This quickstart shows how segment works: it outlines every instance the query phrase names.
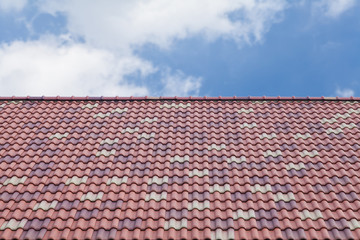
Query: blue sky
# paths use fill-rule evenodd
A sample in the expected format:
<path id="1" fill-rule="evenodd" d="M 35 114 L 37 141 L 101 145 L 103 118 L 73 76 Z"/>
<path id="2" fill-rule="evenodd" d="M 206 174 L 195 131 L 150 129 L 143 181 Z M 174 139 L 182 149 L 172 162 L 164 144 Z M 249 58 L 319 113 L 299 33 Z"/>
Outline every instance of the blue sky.
<path id="1" fill-rule="evenodd" d="M 144 0 L 124 1 L 110 0 L 105 2 L 98 0 L 0 0 L 0 95 L 10 96 L 34 95 L 89 96 L 137 96 L 187 96 L 191 95 L 226 96 L 357 96 L 360 91 L 360 4 L 355 0 L 221 0 Z"/>

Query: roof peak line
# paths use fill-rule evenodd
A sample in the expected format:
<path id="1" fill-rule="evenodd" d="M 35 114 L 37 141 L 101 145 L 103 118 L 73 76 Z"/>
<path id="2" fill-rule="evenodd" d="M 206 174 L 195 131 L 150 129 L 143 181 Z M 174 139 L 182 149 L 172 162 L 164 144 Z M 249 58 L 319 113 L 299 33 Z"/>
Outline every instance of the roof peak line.
<path id="1" fill-rule="evenodd" d="M 243 97 L 239 96 L 227 97 L 211 97 L 207 96 L 199 97 L 176 97 L 178 96 L 170 97 L 166 97 L 162 96 L 158 97 L 147 96 L 141 97 L 133 97 L 135 96 L 127 97 L 118 97 L 120 96 L 112 97 L 107 97 L 103 96 L 97 97 L 92 97 L 88 96 L 84 97 L 77 97 L 73 96 L 69 97 L 57 96 L 21 96 L 1 97 L 0 95 L 0 101 L 12 100 L 12 101 L 16 100 L 19 101 L 23 100 L 38 101 L 125 101 L 156 100 L 164 100 L 195 101 L 202 101 L 206 100 L 211 101 L 217 100 L 232 101 L 236 100 L 239 101 L 360 101 L 360 97 L 323 97 L 325 96 L 317 97 L 294 97 L 296 96 L 288 97 L 271 97 L 263 96 L 259 97 L 255 96 L 251 96 Z"/>

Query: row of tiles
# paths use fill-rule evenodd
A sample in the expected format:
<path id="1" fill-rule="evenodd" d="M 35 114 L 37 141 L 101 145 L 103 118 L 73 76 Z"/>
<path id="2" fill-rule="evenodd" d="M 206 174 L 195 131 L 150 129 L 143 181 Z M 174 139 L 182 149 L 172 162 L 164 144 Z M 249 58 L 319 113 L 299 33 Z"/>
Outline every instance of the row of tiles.
<path id="1" fill-rule="evenodd" d="M 72 231 L 70 229 L 60 230 L 56 228 L 49 230 L 44 228 L 38 231 L 31 229 L 27 231 L 20 229 L 13 231 L 9 229 L 4 230 L 0 237 L 7 239 L 356 239 L 360 238 L 360 230 L 358 229 L 352 231 L 348 229 L 340 230 L 335 228 L 330 230 L 323 228 L 319 230 L 311 229 L 306 230 L 302 229 L 294 229 L 290 228 L 286 229 L 282 229 L 278 228 L 273 230 L 264 229 L 260 230 L 255 228 L 251 229 L 246 229 L 242 228 L 238 230 L 231 229 L 227 230 L 217 229 L 213 231 L 208 228 L 202 230 L 194 228 L 190 230 L 183 228 L 180 230 L 170 229 L 166 231 L 162 229 L 154 230 L 150 228 L 143 230 L 139 229 L 131 230 L 114 228 L 110 230 L 98 229 L 100 230 L 90 229 L 83 230 L 79 228 Z"/>
<path id="2" fill-rule="evenodd" d="M 349 171 L 358 171 L 360 168 L 360 161 L 355 157 L 350 158 L 346 157 L 338 158 L 322 158 L 318 162 L 316 158 L 306 163 L 302 163 L 303 158 L 268 159 L 252 158 L 237 157 L 218 159 L 206 159 L 198 158 L 194 159 L 190 162 L 175 162 L 167 161 L 162 158 L 145 160 L 141 158 L 128 158 L 124 161 L 119 159 L 113 162 L 108 159 L 100 159 L 95 163 L 88 160 L 84 161 L 80 159 L 73 160 L 62 158 L 54 160 L 50 158 L 32 162 L 28 156 L 20 159 L 10 159 L 9 157 L 1 163 L 0 169 L 5 175 L 0 177 L 0 183 L 9 177 L 15 176 L 20 177 L 19 172 L 28 174 L 31 177 L 45 177 L 43 173 L 50 174 L 58 180 L 59 172 L 69 176 L 82 176 L 81 171 L 87 173 L 90 177 L 94 176 L 102 176 L 103 171 L 106 171 L 106 175 L 111 177 L 112 173 L 119 175 L 124 175 L 118 172 L 122 171 L 128 176 L 132 177 L 148 175 L 162 176 L 167 174 L 158 173 L 158 171 L 167 173 L 171 171 L 171 176 L 186 177 L 198 176 L 221 177 L 227 176 L 231 177 L 240 176 L 265 176 L 257 171 L 265 172 L 267 176 L 274 176 L 275 171 L 283 176 L 289 175 L 305 175 L 310 179 L 314 175 L 314 171 L 319 172 L 319 176 L 337 176 Z M 149 171 L 156 173 L 154 174 L 149 174 Z"/>
<path id="3" fill-rule="evenodd" d="M 100 219 L 105 218 L 109 219 L 116 218 L 123 219 L 128 218 L 132 219 L 137 218 L 141 218 L 145 219 L 150 218 L 156 219 L 163 218 L 174 218 L 178 220 L 184 218 L 193 219 L 191 218 L 203 219 L 207 218 L 212 219 L 242 218 L 246 220 L 253 218 L 270 220 L 275 218 L 280 219 L 294 219 L 299 218 L 304 219 L 309 218 L 313 220 L 320 219 L 359 219 L 360 204 L 359 200 L 352 202 L 345 201 L 341 202 L 334 201 L 330 202 L 324 200 L 321 202 L 287 201 L 273 201 L 265 202 L 254 199 L 245 203 L 240 200 L 233 202 L 229 198 L 225 201 L 216 200 L 212 201 L 208 200 L 202 201 L 195 200 L 191 201 L 184 200 L 179 202 L 175 200 L 171 201 L 164 200 L 160 202 L 139 200 L 108 200 L 97 199 L 94 202 L 89 200 L 89 194 L 86 194 L 87 200 L 81 201 L 79 199 L 58 201 L 57 198 L 50 200 L 34 199 L 28 203 L 23 200 L 18 202 L 12 201 L 5 203 L 7 206 L 2 207 L 0 218 L 7 220 L 13 219 L 20 220 L 24 218 L 30 219 L 37 218 L 41 219 L 45 218 L 49 218 L 53 219 L 55 214 L 59 218 L 63 219 L 72 218 L 95 218 Z M 84 194 L 80 196 L 83 200 Z"/>
<path id="4" fill-rule="evenodd" d="M 358 125 L 353 122 L 329 125 L 325 125 L 304 123 L 293 125 L 278 122 L 273 124 L 265 123 L 257 123 L 253 121 L 239 123 L 230 124 L 212 123 L 192 123 L 182 124 L 178 122 L 176 124 L 171 122 L 159 124 L 145 125 L 141 125 L 134 123 L 127 122 L 123 124 L 119 123 L 99 124 L 85 123 L 87 124 L 75 123 L 55 124 L 48 126 L 33 127 L 28 124 L 25 127 L 21 124 L 4 125 L 0 130 L 5 134 L 3 138 L 7 138 L 13 136 L 13 132 L 31 134 L 31 138 L 35 132 L 40 135 L 39 139 L 47 138 L 51 140 L 55 133 L 62 134 L 64 139 L 70 134 L 69 138 L 81 136 L 85 133 L 102 134 L 115 134 L 119 136 L 125 136 L 128 138 L 146 133 L 156 132 L 159 136 L 165 134 L 167 129 L 173 134 L 182 134 L 186 136 L 204 136 L 216 133 L 224 135 L 230 135 L 239 137 L 251 133 L 257 134 L 251 138 L 257 138 L 266 139 L 299 138 L 321 138 L 325 136 L 333 134 L 337 135 L 341 134 L 358 133 L 359 129 Z M 296 137 L 301 134 L 306 136 Z M 49 136 L 48 133 L 54 133 Z"/>
<path id="5" fill-rule="evenodd" d="M 346 143 L 351 143 L 355 144 L 360 135 L 360 131 L 335 129 L 325 129 L 317 131 L 305 129 L 298 129 L 298 131 L 291 130 L 282 131 L 279 129 L 273 131 L 269 129 L 265 129 L 258 132 L 243 132 L 233 129 L 228 131 L 219 129 L 212 131 L 209 129 L 202 131 L 198 128 L 195 132 L 186 130 L 172 131 L 171 128 L 166 131 L 162 129 L 143 130 L 135 133 L 123 133 L 117 128 L 105 128 L 102 130 L 84 129 L 79 132 L 75 129 L 63 130 L 48 129 L 42 133 L 29 132 L 18 130 L 14 132 L 7 129 L 8 133 L 3 133 L 0 140 L 0 145 L 10 144 L 19 145 L 30 144 L 35 146 L 40 145 L 45 143 L 49 145 L 74 144 L 81 143 L 78 141 L 85 141 L 84 144 L 90 143 L 101 144 L 105 144 L 105 141 L 114 141 L 120 144 L 130 144 L 135 142 L 139 144 L 143 143 L 152 144 L 156 143 L 165 144 L 180 144 L 189 143 L 201 145 L 222 143 L 251 144 L 283 144 L 287 143 L 303 145 L 327 143 L 333 143 L 339 145 L 346 145 Z"/>
<path id="6" fill-rule="evenodd" d="M 162 208 L 170 209 L 173 208 L 180 209 L 184 206 L 187 210 L 188 204 L 200 202 L 201 204 L 210 201 L 212 206 L 220 210 L 231 209 L 236 210 L 237 208 L 246 209 L 250 208 L 257 209 L 275 209 L 279 207 L 289 209 L 317 209 L 324 210 L 351 209 L 355 211 L 360 209 L 359 197 L 359 193 L 352 192 L 348 193 L 309 193 L 294 193 L 290 192 L 286 193 L 279 192 L 275 193 L 252 193 L 248 192 L 242 193 L 238 192 L 232 194 L 229 192 L 222 193 L 218 192 L 213 193 L 205 192 L 189 192 L 179 193 L 162 191 L 164 192 L 144 191 L 139 193 L 129 192 L 113 192 L 108 190 L 108 192 L 82 192 L 80 191 L 76 193 L 59 191 L 54 193 L 47 192 L 43 193 L 38 192 L 32 193 L 27 192 L 23 193 L 11 193 L 3 192 L 1 197 L 0 202 L 5 203 L 1 208 L 12 210 L 28 208 L 32 205 L 20 206 L 25 203 L 29 204 L 35 201 L 42 202 L 47 205 L 54 201 L 65 204 L 58 207 L 67 207 L 74 202 L 75 206 L 85 204 L 90 207 L 100 203 L 96 201 L 109 201 L 110 206 L 119 200 L 129 203 L 126 207 L 132 206 L 135 210 L 139 203 L 147 207 L 155 209 Z"/>
<path id="7" fill-rule="evenodd" d="M 138 170 L 132 171 L 128 169 L 124 171 L 120 169 L 116 169 L 112 171 L 109 169 L 102 170 L 98 169 L 94 170 L 88 169 L 84 171 L 80 169 L 74 170 L 68 169 L 67 171 L 55 170 L 56 171 L 46 170 L 42 171 L 38 169 L 34 171 L 30 169 L 26 171 L 20 171 L 9 169 L 6 171 L 0 171 L 2 175 L 0 185 L 0 187 L 5 186 L 14 189 L 20 189 L 26 187 L 32 188 L 41 184 L 58 186 L 64 184 L 72 186 L 70 184 L 79 185 L 85 182 L 88 186 L 97 187 L 105 187 L 110 184 L 121 185 L 123 184 L 122 188 L 156 185 L 165 185 L 170 188 L 187 187 L 201 188 L 216 185 L 230 185 L 235 188 L 241 188 L 245 189 L 256 184 L 265 186 L 284 185 L 288 184 L 295 187 L 321 186 L 325 188 L 331 188 L 328 186 L 344 187 L 358 189 L 360 180 L 356 173 L 359 172 L 351 169 L 346 170 L 344 169 L 327 171 L 322 169 L 318 175 L 316 174 L 317 170 L 307 171 L 311 174 L 296 170 L 289 171 L 284 169 L 280 171 L 263 169 L 248 171 L 243 169 L 234 171 L 226 169 L 216 171 L 212 170 L 212 175 L 207 169 L 188 171 L 187 174 L 182 173 L 180 169 L 174 169 L 176 174 L 165 174 L 172 170 L 168 168 L 164 169 L 142 170 Z M 351 173 L 350 177 L 340 174 L 344 172 Z M 329 174 L 329 172 L 337 174 L 335 175 Z"/>
<path id="8" fill-rule="evenodd" d="M 251 139 L 275 140 L 288 139 L 309 139 L 324 138 L 331 135 L 347 135 L 359 133 L 359 124 L 354 122 L 333 124 L 314 124 L 305 122 L 298 124 L 291 124 L 278 122 L 273 124 L 250 121 L 248 122 L 236 123 L 232 124 L 226 123 L 188 123 L 170 122 L 158 124 L 144 125 L 129 122 L 123 123 L 93 123 L 89 122 L 85 123 L 68 123 L 54 124 L 51 126 L 46 126 L 42 125 L 37 127 L 31 126 L 33 124 L 21 124 L 3 125 L 0 129 L 4 135 L 2 138 L 6 139 L 13 136 L 15 132 L 19 134 L 29 134 L 29 139 L 42 139 L 55 140 L 55 138 L 60 138 L 68 139 L 82 137 L 86 137 L 85 133 L 95 135 L 101 135 L 96 138 L 109 135 L 112 136 L 131 138 L 136 137 L 144 133 L 155 133 L 160 136 L 169 132 L 175 136 L 180 135 L 184 137 L 207 137 L 211 136 L 215 133 L 220 134 L 224 137 L 237 139 L 248 135 L 255 134 L 255 136 L 247 136 Z M 39 134 L 38 137 L 32 134 Z"/>
<path id="9" fill-rule="evenodd" d="M 262 219 L 258 220 L 253 219 L 247 220 L 233 220 L 232 218 L 227 220 L 217 219 L 184 219 L 180 220 L 159 218 L 161 219 L 154 219 L 150 218 L 144 219 L 136 218 L 136 220 L 126 219 L 121 220 L 116 218 L 110 219 L 105 218 L 99 219 L 94 218 L 88 219 L 81 218 L 77 219 L 69 218 L 62 220 L 60 218 L 56 219 L 48 219 L 16 220 L 13 219 L 5 221 L 0 218 L 0 237 L 2 231 L 8 229 L 15 230 L 21 227 L 26 230 L 33 229 L 38 231 L 46 226 L 49 230 L 54 228 L 62 230 L 69 229 L 73 231 L 77 229 L 87 230 L 92 229 L 107 229 L 116 228 L 119 230 L 129 229 L 130 230 L 142 229 L 143 230 L 149 228 L 156 230 L 166 230 L 173 229 L 180 230 L 186 227 L 188 230 L 197 229 L 204 230 L 208 228 L 213 229 L 220 229 L 227 230 L 231 228 L 251 230 L 251 229 L 256 228 L 259 230 L 263 229 L 274 230 L 277 228 L 284 229 L 301 229 L 305 230 L 314 229 L 318 230 L 325 229 L 331 230 L 335 229 L 342 230 L 355 230 L 359 229 L 358 225 L 359 221 L 355 219 L 348 220 L 344 219 L 319 219 L 315 221 L 310 219 L 303 220 L 299 218 L 293 220 L 287 219 L 280 220 L 275 218 L 271 220 Z M 172 226 L 166 227 L 173 222 Z M 55 213 L 53 217 L 58 217 Z"/>
<path id="10" fill-rule="evenodd" d="M 299 124 L 305 122 L 316 124 L 316 123 L 333 125 L 339 123 L 356 122 L 360 117 L 360 113 L 346 113 L 342 114 L 338 113 L 329 114 L 329 112 L 320 113 L 316 115 L 312 112 L 281 112 L 279 113 L 270 111 L 245 114 L 239 114 L 237 111 L 213 113 L 215 112 L 203 113 L 191 110 L 180 112 L 147 112 L 139 113 L 138 111 L 134 112 L 105 114 L 97 113 L 98 111 L 89 112 L 65 113 L 58 112 L 50 113 L 43 112 L 35 113 L 28 111 L 24 113 L 5 113 L 0 110 L 1 118 L 5 124 L 10 125 L 17 123 L 25 123 L 29 122 L 36 124 L 40 121 L 44 123 L 46 127 L 56 124 L 73 122 L 77 120 L 82 123 L 107 123 L 111 120 L 117 123 L 125 123 L 124 118 L 129 119 L 129 122 L 146 125 L 151 123 L 158 124 L 169 122 L 173 122 L 178 119 L 180 122 L 209 123 L 223 123 L 248 122 L 251 120 L 261 123 L 268 121 L 271 125 L 280 122 L 297 123 Z M 55 122 L 50 121 L 55 119 Z"/>
<path id="11" fill-rule="evenodd" d="M 154 142 L 147 143 L 139 141 L 138 143 L 134 142 L 105 144 L 97 142 L 95 146 L 81 138 L 74 143 L 64 143 L 57 145 L 53 143 L 44 144 L 13 143 L 13 145 L 7 144 L 0 145 L 0 153 L 3 158 L 21 156 L 25 158 L 38 156 L 47 159 L 54 156 L 58 157 L 65 156 L 71 157 L 92 156 L 96 157 L 127 156 L 132 155 L 141 158 L 150 157 L 155 160 L 160 158 L 168 160 L 177 156 L 188 156 L 192 162 L 201 159 L 216 159 L 220 160 L 224 158 L 238 157 L 244 157 L 250 160 L 260 159 L 260 161 L 270 157 L 276 158 L 295 160 L 293 159 L 315 158 L 322 159 L 320 158 L 332 157 L 357 157 L 360 151 L 360 147 L 355 138 L 349 142 L 344 141 L 342 146 L 335 143 L 318 141 L 319 145 L 311 141 L 309 144 L 290 142 L 273 142 L 273 145 L 263 142 L 262 146 L 260 142 L 251 143 L 251 141 L 245 142 L 241 140 L 237 143 L 234 141 L 229 141 L 225 144 L 223 140 L 215 143 L 206 143 L 202 144 L 189 142 L 181 143 L 176 141 L 172 142 L 168 140 L 167 144 Z M 115 141 L 106 138 L 104 141 Z"/>
<path id="12" fill-rule="evenodd" d="M 16 151 L 12 149 L 7 150 L 6 148 L 1 149 L 0 152 L 3 161 L 8 163 L 16 162 L 20 164 L 21 159 L 30 165 L 32 159 L 36 159 L 36 162 L 43 162 L 48 163 L 49 161 L 64 162 L 71 158 L 73 162 L 88 162 L 97 159 L 97 161 L 103 162 L 107 159 L 116 162 L 124 162 L 134 159 L 134 161 L 138 159 L 142 164 L 144 160 L 158 162 L 165 164 L 183 164 L 185 168 L 190 164 L 196 164 L 203 161 L 209 161 L 209 164 L 230 164 L 234 163 L 241 164 L 245 164 L 258 168 L 257 165 L 263 162 L 287 163 L 300 163 L 305 160 L 311 163 L 319 162 L 323 164 L 330 160 L 334 164 L 344 164 L 348 162 L 352 163 L 358 159 L 358 154 L 359 150 L 357 145 L 349 146 L 348 151 L 343 147 L 339 147 L 328 150 L 323 146 L 315 147 L 309 146 L 303 150 L 293 149 L 289 150 L 289 145 L 286 150 L 284 145 L 281 147 L 275 146 L 256 149 L 256 147 L 245 150 L 247 145 L 240 146 L 242 149 L 231 148 L 218 150 L 214 149 L 208 150 L 210 146 L 202 150 L 185 148 L 181 149 L 170 148 L 165 150 L 161 148 L 156 149 L 146 148 L 133 148 L 127 149 L 118 145 L 110 148 L 101 148 L 97 149 L 90 146 L 88 150 L 85 145 L 83 148 L 67 145 L 67 147 L 54 149 L 40 148 L 35 151 L 31 149 L 20 149 Z M 175 160 L 177 158 L 186 160 Z M 235 159 L 245 159 L 240 161 Z M 215 145 L 220 147 L 222 145 Z"/>
<path id="13" fill-rule="evenodd" d="M 48 184 L 52 183 L 57 184 L 65 183 L 70 178 L 81 178 L 86 176 L 92 179 L 92 183 L 99 185 L 108 182 L 108 178 L 116 177 L 121 178 L 125 176 L 131 178 L 129 183 L 140 185 L 146 183 L 152 178 L 160 178 L 161 183 L 176 184 L 196 185 L 213 184 L 217 181 L 221 184 L 229 183 L 242 185 L 256 183 L 265 184 L 264 181 L 270 181 L 271 184 L 283 184 L 290 183 L 292 186 L 298 184 L 302 185 L 318 183 L 322 185 L 332 184 L 334 185 L 339 184 L 344 185 L 351 184 L 356 185 L 359 181 L 358 170 L 356 166 L 347 168 L 343 165 L 339 163 L 334 165 L 328 169 L 315 167 L 310 169 L 311 164 L 296 164 L 291 163 L 281 165 L 277 168 L 267 169 L 266 166 L 256 165 L 218 163 L 208 164 L 188 164 L 171 168 L 171 164 L 155 164 L 148 168 L 146 163 L 128 167 L 126 163 L 120 167 L 114 167 L 108 168 L 104 163 L 101 168 L 96 168 L 96 164 L 91 165 L 83 168 L 71 167 L 67 168 L 55 168 L 60 165 L 53 165 L 49 164 L 47 169 L 36 168 L 18 169 L 13 164 L 6 169 L 0 170 L 1 178 L 0 184 L 4 185 L 33 184 Z M 26 177 L 23 181 L 18 180 L 25 175 Z M 63 182 L 59 179 L 64 177 Z"/>
<path id="14" fill-rule="evenodd" d="M 231 101 L 213 100 L 171 100 L 160 99 L 150 101 L 140 100 L 130 101 L 132 100 L 123 101 L 125 100 L 120 101 L 116 100 L 110 101 L 104 101 L 100 100 L 96 101 L 92 100 L 61 101 L 55 100 L 41 100 L 37 101 L 33 100 L 32 101 L 20 100 L 13 101 L 7 100 L 0 101 L 0 107 L 2 108 L 12 106 L 23 106 L 27 108 L 29 107 L 43 105 L 50 106 L 55 106 L 64 105 L 78 107 L 80 106 L 83 109 L 97 107 L 103 105 L 131 105 L 140 106 L 145 104 L 148 105 L 184 105 L 188 104 L 195 105 L 211 105 L 209 106 L 218 105 L 226 106 L 231 105 L 251 105 L 256 106 L 269 105 L 274 107 L 278 107 L 282 105 L 292 105 L 304 107 L 321 106 L 327 107 L 332 106 L 332 107 L 341 106 L 355 106 L 359 104 L 359 101 L 306 101 L 296 100 L 290 101 L 266 100 L 253 100 L 249 101 L 235 100 Z"/>
<path id="15" fill-rule="evenodd" d="M 31 120 L 30 122 L 36 123 L 40 120 L 47 124 L 52 124 L 48 119 L 58 120 L 61 122 L 71 122 L 75 119 L 79 119 L 82 122 L 108 122 L 112 119 L 116 122 L 124 122 L 123 116 L 129 118 L 131 122 L 137 122 L 142 124 L 174 121 L 174 119 L 182 119 L 180 120 L 191 119 L 195 122 L 217 122 L 215 118 L 219 118 L 221 122 L 235 122 L 243 120 L 247 121 L 251 119 L 262 122 L 266 119 L 271 123 L 278 121 L 283 122 L 290 122 L 294 121 L 298 123 L 306 121 L 313 123 L 331 124 L 360 118 L 360 108 L 356 110 L 351 109 L 346 112 L 332 111 L 320 112 L 314 116 L 313 111 L 289 111 L 285 108 L 281 111 L 266 110 L 266 111 L 250 109 L 251 111 L 244 109 L 239 110 L 235 109 L 230 110 L 226 109 L 215 112 L 209 111 L 204 111 L 201 109 L 193 109 L 166 111 L 152 111 L 148 109 L 143 111 L 138 109 L 126 111 L 120 108 L 116 108 L 117 113 L 110 109 L 98 109 L 91 111 L 80 111 L 72 113 L 68 112 L 62 112 L 68 110 L 64 109 L 57 111 L 40 111 L 36 109 L 19 111 L 10 111 L 6 112 L 0 110 L 1 118 L 5 120 L 5 123 L 11 124 L 13 122 L 25 122 L 23 118 Z"/>
<path id="16" fill-rule="evenodd" d="M 265 102 L 247 101 L 201 101 L 160 101 L 153 101 L 149 102 L 143 101 L 100 101 L 96 102 L 90 101 L 86 102 L 82 101 L 44 101 L 32 102 L 26 101 L 16 104 L 9 102 L 0 102 L 0 109 L 6 110 L 7 109 L 14 109 L 18 108 L 29 109 L 34 108 L 47 110 L 64 108 L 70 110 L 89 110 L 103 108 L 125 107 L 132 108 L 137 108 L 141 109 L 145 104 L 149 110 L 156 108 L 164 110 L 173 109 L 180 109 L 194 108 L 211 109 L 216 110 L 220 108 L 222 109 L 227 108 L 236 108 L 277 109 L 287 108 L 292 109 L 311 109 L 326 110 L 330 111 L 336 109 L 339 111 L 346 109 L 356 108 L 359 106 L 359 102 L 354 103 L 342 102 L 297 102 L 295 101 L 283 102 L 263 101 Z"/>

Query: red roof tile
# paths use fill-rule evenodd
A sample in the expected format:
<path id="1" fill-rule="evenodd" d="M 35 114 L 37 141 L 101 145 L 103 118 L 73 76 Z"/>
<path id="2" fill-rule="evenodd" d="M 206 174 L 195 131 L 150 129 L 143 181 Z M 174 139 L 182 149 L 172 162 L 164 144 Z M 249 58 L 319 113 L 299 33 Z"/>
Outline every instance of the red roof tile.
<path id="1" fill-rule="evenodd" d="M 105 238 L 140 238 L 219 238 L 360 238 L 360 161 L 358 157 L 360 152 L 360 98 L 267 98 L 263 97 L 231 98 L 108 98 L 14 97 L 0 99 L 0 238 Z"/>

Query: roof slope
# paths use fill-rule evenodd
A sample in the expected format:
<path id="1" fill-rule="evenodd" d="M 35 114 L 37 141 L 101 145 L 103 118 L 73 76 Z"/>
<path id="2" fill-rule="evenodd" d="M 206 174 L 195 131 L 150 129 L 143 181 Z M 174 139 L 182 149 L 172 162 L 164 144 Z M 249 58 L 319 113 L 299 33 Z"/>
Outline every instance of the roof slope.
<path id="1" fill-rule="evenodd" d="M 0 238 L 7 238 L 146 238 L 271 238 L 360 238 L 360 162 L 358 157 L 360 152 L 360 103 L 355 101 L 293 100 L 213 100 L 188 99 L 176 100 L 135 100 L 131 99 L 115 100 L 38 100 L 30 99 L 21 101 L 2 100 L 0 106 Z"/>

